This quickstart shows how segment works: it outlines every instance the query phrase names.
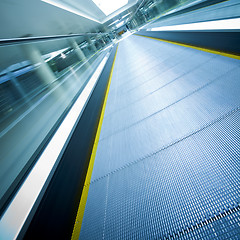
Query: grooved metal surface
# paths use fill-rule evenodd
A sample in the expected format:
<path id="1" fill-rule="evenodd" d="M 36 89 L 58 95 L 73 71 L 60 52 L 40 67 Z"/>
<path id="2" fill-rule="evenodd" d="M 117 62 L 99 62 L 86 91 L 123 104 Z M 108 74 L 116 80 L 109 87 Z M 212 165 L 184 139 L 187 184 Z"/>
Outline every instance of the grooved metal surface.
<path id="1" fill-rule="evenodd" d="M 238 239 L 240 232 L 240 189 L 239 185 L 240 175 L 240 127 L 240 61 L 238 60 L 137 36 L 131 36 L 120 43 L 114 69 L 92 176 L 80 235 L 80 239 Z"/>

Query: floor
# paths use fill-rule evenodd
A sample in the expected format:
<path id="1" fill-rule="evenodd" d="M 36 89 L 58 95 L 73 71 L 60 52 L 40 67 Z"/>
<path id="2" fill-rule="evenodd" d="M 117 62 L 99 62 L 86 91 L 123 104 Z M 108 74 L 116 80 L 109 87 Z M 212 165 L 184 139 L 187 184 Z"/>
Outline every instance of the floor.
<path id="1" fill-rule="evenodd" d="M 240 175 L 240 124 L 240 61 L 222 56 L 139 36 L 132 35 L 119 43 L 99 141 L 79 239 L 227 239 L 238 239 L 240 232 L 240 189 L 239 185 Z"/>

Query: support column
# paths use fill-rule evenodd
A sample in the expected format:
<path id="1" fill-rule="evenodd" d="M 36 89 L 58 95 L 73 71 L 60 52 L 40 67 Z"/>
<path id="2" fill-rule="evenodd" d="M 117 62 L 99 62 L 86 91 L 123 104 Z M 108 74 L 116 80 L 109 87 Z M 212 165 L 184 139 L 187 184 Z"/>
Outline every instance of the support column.
<path id="1" fill-rule="evenodd" d="M 101 35 L 100 40 L 101 40 L 103 44 L 103 48 L 106 44 L 106 43 L 103 37 Z"/>
<path id="2" fill-rule="evenodd" d="M 110 42 L 108 41 L 111 41 L 111 38 L 109 36 L 105 37 L 105 35 L 102 35 L 101 38 L 103 41 L 105 46 L 106 45 Z M 107 34 L 108 33 L 109 35 L 110 31 L 108 28 L 109 27 L 104 26 L 103 25 L 102 30 L 101 32 Z"/>
<path id="3" fill-rule="evenodd" d="M 86 38 L 86 40 L 89 44 L 94 52 L 97 52 L 97 48 L 96 47 L 88 35 Z"/>
<path id="4" fill-rule="evenodd" d="M 55 80 L 56 78 L 53 72 L 46 62 L 43 60 L 40 52 L 35 46 L 26 44 L 27 45 L 22 45 L 22 48 L 26 56 L 31 62 L 33 65 L 37 64 L 36 72 L 41 80 L 47 85 L 48 85 L 52 84 Z"/>
<path id="5" fill-rule="evenodd" d="M 26 44 L 25 46 L 25 44 L 21 46 L 26 56 L 31 62 L 33 64 L 38 66 L 35 69 L 36 73 L 41 80 L 45 85 L 49 87 L 49 89 L 53 89 L 57 86 L 57 82 L 55 82 L 56 78 L 56 77 L 53 72 L 49 66 L 43 59 L 40 52 L 35 46 Z M 65 92 L 61 85 L 59 85 L 54 91 L 53 93 L 57 100 L 64 95 L 65 95 Z"/>
<path id="6" fill-rule="evenodd" d="M 24 90 L 20 84 L 18 80 L 11 71 L 10 69 L 7 69 L 8 73 L 7 71 L 7 76 L 9 77 L 12 84 L 19 95 L 23 100 L 26 104 L 30 105 L 30 101 L 27 96 L 27 94 Z"/>
<path id="7" fill-rule="evenodd" d="M 154 0 L 155 6 L 155 7 L 157 10 L 159 14 L 159 15 L 163 13 L 164 11 L 163 5 L 161 4 L 163 4 L 163 0 Z"/>
<path id="8" fill-rule="evenodd" d="M 135 18 L 132 20 L 135 27 L 136 28 L 140 27 L 139 26 L 138 21 L 137 22 L 136 18 Z"/>
<path id="9" fill-rule="evenodd" d="M 83 62 L 83 63 L 86 62 L 85 65 L 86 67 L 90 67 L 90 62 L 89 64 L 88 60 L 83 52 L 80 48 L 76 41 L 73 39 L 71 39 L 70 42 L 72 47 L 75 51 L 76 55 L 78 56 L 79 60 Z"/>
<path id="10" fill-rule="evenodd" d="M 86 58 L 84 54 L 80 48 L 79 47 L 75 40 L 71 39 L 70 42 L 72 47 L 75 51 L 75 52 L 78 57 L 80 61 L 84 61 Z"/>

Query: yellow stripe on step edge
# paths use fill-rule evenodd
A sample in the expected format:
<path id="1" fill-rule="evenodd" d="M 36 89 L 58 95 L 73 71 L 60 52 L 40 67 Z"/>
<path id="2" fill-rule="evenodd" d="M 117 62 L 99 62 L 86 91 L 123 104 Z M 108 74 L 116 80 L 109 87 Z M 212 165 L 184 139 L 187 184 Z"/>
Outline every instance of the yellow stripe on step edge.
<path id="1" fill-rule="evenodd" d="M 117 47 L 113 62 L 109 77 L 107 88 L 101 113 L 101 114 L 97 130 L 90 160 L 86 177 L 81 197 L 75 222 L 74 227 L 71 238 L 71 240 L 77 240 L 79 237 L 83 218 L 88 195 L 93 167 L 97 149 L 99 139 L 105 110 L 108 94 L 111 82 L 113 71 L 114 66 L 116 58 L 118 47 L 117 45 Z"/>
<path id="2" fill-rule="evenodd" d="M 198 47 L 191 45 L 181 43 L 173 41 L 170 41 L 158 38 L 152 37 L 136 34 L 134 34 L 134 35 L 142 37 L 144 37 L 152 39 L 161 41 L 177 45 L 185 47 L 192 48 L 198 50 L 207 52 L 220 55 L 227 57 L 236 59 L 240 60 L 240 56 L 239 55 L 231 54 L 227 53 L 214 50 Z"/>

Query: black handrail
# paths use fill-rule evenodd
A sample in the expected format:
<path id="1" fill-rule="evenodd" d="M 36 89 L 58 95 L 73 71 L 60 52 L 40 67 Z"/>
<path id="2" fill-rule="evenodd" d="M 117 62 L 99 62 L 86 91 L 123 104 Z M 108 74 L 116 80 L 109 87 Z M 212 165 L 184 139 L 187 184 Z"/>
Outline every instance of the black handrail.
<path id="1" fill-rule="evenodd" d="M 29 37 L 14 38 L 8 39 L 0 39 L 0 46 L 4 46 L 20 44 L 27 43 L 43 41 L 55 40 L 59 39 L 76 38 L 74 37 L 89 36 L 101 35 L 105 35 L 108 33 L 81 33 L 79 34 L 75 34 L 61 35 L 47 36 Z"/>

